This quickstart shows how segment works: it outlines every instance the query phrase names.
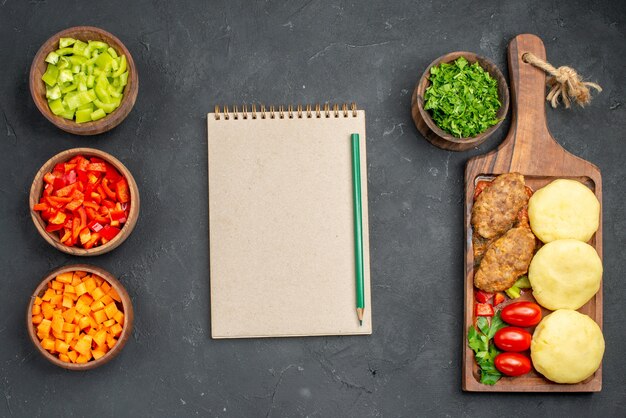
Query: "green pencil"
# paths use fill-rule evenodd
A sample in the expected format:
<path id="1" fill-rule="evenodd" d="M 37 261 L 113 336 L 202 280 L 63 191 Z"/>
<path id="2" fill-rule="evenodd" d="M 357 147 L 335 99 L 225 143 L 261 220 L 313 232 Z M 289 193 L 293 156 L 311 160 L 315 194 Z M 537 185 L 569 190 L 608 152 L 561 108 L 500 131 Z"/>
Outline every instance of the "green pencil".
<path id="1" fill-rule="evenodd" d="M 354 228 L 356 288 L 356 311 L 360 326 L 362 327 L 364 311 L 364 287 L 363 264 L 363 248 L 362 225 L 361 179 L 360 172 L 360 141 L 359 134 L 355 133 L 351 134 L 352 150 L 352 168 L 353 192 Z"/>

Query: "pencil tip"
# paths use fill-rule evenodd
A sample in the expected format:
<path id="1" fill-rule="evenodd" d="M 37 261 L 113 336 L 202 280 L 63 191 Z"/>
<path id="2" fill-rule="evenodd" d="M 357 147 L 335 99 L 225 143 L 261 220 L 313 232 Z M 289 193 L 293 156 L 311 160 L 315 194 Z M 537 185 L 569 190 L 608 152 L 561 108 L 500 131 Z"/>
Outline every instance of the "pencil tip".
<path id="1" fill-rule="evenodd" d="M 362 326 L 363 322 L 362 320 L 359 320 L 360 326 Z"/>

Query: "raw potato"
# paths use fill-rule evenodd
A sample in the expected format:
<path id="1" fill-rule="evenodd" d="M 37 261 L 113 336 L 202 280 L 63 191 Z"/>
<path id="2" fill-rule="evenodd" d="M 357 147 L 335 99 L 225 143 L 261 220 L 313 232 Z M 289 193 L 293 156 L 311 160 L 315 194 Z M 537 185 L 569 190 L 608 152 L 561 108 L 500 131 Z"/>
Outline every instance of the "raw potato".
<path id="1" fill-rule="evenodd" d="M 565 179 L 559 179 L 536 191 L 530 199 L 528 205 L 528 211 L 531 228 L 534 234 L 542 241 L 546 243 L 559 239 L 575 239 L 585 242 L 589 241 L 598 228 L 599 224 L 600 206 L 599 201 L 591 190 L 578 181 Z"/>
<path id="2" fill-rule="evenodd" d="M 599 327 L 590 317 L 573 310 L 558 310 L 544 318 L 536 328 L 531 341 L 531 356 L 534 368 L 548 379 L 558 383 L 578 383 L 593 375 L 600 365 L 604 354 L 605 344 L 602 332 Z"/>
<path id="3" fill-rule="evenodd" d="M 543 246 L 535 255 L 530 264 L 528 275 L 533 291 L 533 295 L 539 304 L 550 310 L 565 309 L 578 309 L 586 303 L 596 294 L 599 289 L 603 271 L 602 263 L 597 253 L 593 247 L 583 242 L 572 239 L 554 241 Z"/>

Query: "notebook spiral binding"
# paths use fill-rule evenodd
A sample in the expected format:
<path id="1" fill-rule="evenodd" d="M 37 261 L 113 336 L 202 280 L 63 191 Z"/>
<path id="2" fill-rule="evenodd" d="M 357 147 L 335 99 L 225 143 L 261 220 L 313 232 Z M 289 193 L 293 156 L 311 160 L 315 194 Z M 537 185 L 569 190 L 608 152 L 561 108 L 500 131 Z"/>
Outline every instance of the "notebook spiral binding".
<path id="1" fill-rule="evenodd" d="M 215 105 L 214 115 L 216 120 L 243 119 L 255 119 L 259 118 L 263 119 L 308 118 L 321 118 L 342 117 L 357 116 L 357 107 L 355 103 L 349 105 L 345 103 L 340 106 L 337 104 L 332 105 L 332 110 L 330 104 L 326 103 L 322 107 L 319 103 L 313 106 L 308 104 L 303 107 L 300 103 L 294 110 L 294 105 L 288 105 L 286 109 L 283 105 L 278 106 L 270 105 L 269 108 L 261 104 L 258 112 L 256 104 L 252 104 L 249 111 L 248 105 L 244 104 L 240 111 L 238 106 L 233 106 L 232 112 L 226 104 L 222 109 L 219 105 Z"/>

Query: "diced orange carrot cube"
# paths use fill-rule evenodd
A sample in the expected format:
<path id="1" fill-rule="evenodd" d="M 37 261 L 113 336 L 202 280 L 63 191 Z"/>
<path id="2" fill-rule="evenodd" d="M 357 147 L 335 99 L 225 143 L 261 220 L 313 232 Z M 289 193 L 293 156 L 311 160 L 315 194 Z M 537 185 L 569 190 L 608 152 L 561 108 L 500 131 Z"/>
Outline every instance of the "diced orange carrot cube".
<path id="1" fill-rule="evenodd" d="M 85 271 L 75 271 L 74 274 L 76 276 L 82 279 L 82 278 L 86 277 L 89 273 Z"/>
<path id="2" fill-rule="evenodd" d="M 55 291 L 53 289 L 49 288 L 45 291 L 45 292 L 41 299 L 43 300 L 41 301 L 50 301 L 53 296 L 55 295 Z"/>
<path id="3" fill-rule="evenodd" d="M 76 293 L 75 291 L 75 287 L 70 284 L 66 284 L 64 287 L 64 293 Z"/>
<path id="4" fill-rule="evenodd" d="M 104 296 L 105 294 L 100 287 L 97 287 L 90 292 L 90 293 L 94 299 L 94 300 L 98 300 Z"/>
<path id="5" fill-rule="evenodd" d="M 73 332 L 75 327 L 75 325 L 71 323 L 64 323 L 63 326 L 63 332 Z"/>
<path id="6" fill-rule="evenodd" d="M 40 324 L 41 323 L 43 319 L 43 315 L 39 314 L 38 315 L 34 315 L 32 318 L 32 323 L 36 325 Z"/>
<path id="7" fill-rule="evenodd" d="M 96 282 L 93 276 L 88 276 L 90 277 L 86 277 L 82 280 L 85 285 L 88 292 L 90 292 L 94 290 L 94 289 L 98 287 Z"/>
<path id="8" fill-rule="evenodd" d="M 91 304 L 90 309 L 94 312 L 105 308 L 105 304 L 101 301 L 100 300 L 96 300 Z"/>
<path id="9" fill-rule="evenodd" d="M 37 328 L 38 333 L 43 333 L 47 335 L 50 331 L 52 323 L 52 321 L 47 319 L 43 319 Z"/>
<path id="10" fill-rule="evenodd" d="M 117 341 L 115 338 L 111 338 L 113 339 L 107 340 L 107 345 L 111 350 L 114 347 Z"/>
<path id="11" fill-rule="evenodd" d="M 78 327 L 81 330 L 90 327 L 90 320 L 89 316 L 84 316 L 79 320 Z"/>
<path id="12" fill-rule="evenodd" d="M 41 305 L 43 301 L 42 300 L 39 296 L 36 296 L 34 301 L 34 305 Z"/>
<path id="13" fill-rule="evenodd" d="M 70 363 L 68 362 L 70 362 L 70 358 L 65 354 L 61 353 L 59 355 L 59 359 L 62 361 Z"/>
<path id="14" fill-rule="evenodd" d="M 98 287 L 104 282 L 104 279 L 101 277 L 95 274 L 91 276 L 95 279 L 95 280 Z"/>
<path id="15" fill-rule="evenodd" d="M 96 350 L 92 350 L 92 354 L 94 359 L 96 360 L 100 358 L 106 354 L 106 353 Z"/>
<path id="16" fill-rule="evenodd" d="M 51 283 L 51 285 L 52 289 L 57 290 L 63 290 L 64 284 L 56 280 L 53 280 Z"/>
<path id="17" fill-rule="evenodd" d="M 87 331 L 87 335 L 88 335 L 92 337 L 97 333 L 96 329 L 92 328 L 91 328 Z"/>
<path id="18" fill-rule="evenodd" d="M 119 295 L 115 289 L 113 288 L 111 288 L 107 294 L 116 301 L 121 303 L 121 299 Z"/>
<path id="19" fill-rule="evenodd" d="M 63 332 L 63 326 L 64 322 L 62 314 L 54 314 L 53 317 L 51 324 L 51 327 L 54 332 L 59 333 Z"/>
<path id="20" fill-rule="evenodd" d="M 87 363 L 90 359 L 90 357 L 81 354 L 81 355 L 78 356 L 76 360 L 76 363 L 79 364 Z M 92 354 L 90 353 L 89 353 L 90 355 Z"/>
<path id="21" fill-rule="evenodd" d="M 79 313 L 83 315 L 89 315 L 91 311 L 91 308 L 87 305 L 81 305 L 76 308 Z"/>
<path id="22" fill-rule="evenodd" d="M 39 315 L 41 312 L 41 305 L 33 305 L 32 310 L 31 308 L 32 315 Z"/>
<path id="23" fill-rule="evenodd" d="M 109 327 L 110 327 L 116 323 L 115 319 L 110 319 L 106 321 L 101 325 L 108 328 Z"/>
<path id="24" fill-rule="evenodd" d="M 108 346 L 106 345 L 106 341 L 105 343 L 101 345 L 97 345 L 95 349 L 96 351 L 100 351 L 101 352 L 106 353 L 110 350 Z"/>
<path id="25" fill-rule="evenodd" d="M 119 324 L 114 324 L 110 329 L 111 334 L 115 336 L 115 337 L 119 337 L 122 331 L 122 326 Z"/>
<path id="26" fill-rule="evenodd" d="M 62 305 L 63 307 L 68 309 L 72 307 L 73 307 L 74 304 L 71 298 L 66 295 L 63 295 L 62 301 Z"/>
<path id="27" fill-rule="evenodd" d="M 81 305 L 85 305 L 89 306 L 95 300 L 88 294 L 82 294 L 78 299 L 76 303 L 77 306 Z"/>
<path id="28" fill-rule="evenodd" d="M 99 300 L 106 305 L 110 304 L 111 303 L 115 301 L 109 296 L 111 295 L 106 294 Z"/>
<path id="29" fill-rule="evenodd" d="M 76 314 L 76 310 L 74 307 L 70 307 L 68 310 L 64 311 L 62 315 L 63 315 L 64 321 L 68 323 L 72 323 Z"/>
<path id="30" fill-rule="evenodd" d="M 81 283 L 75 286 L 75 290 L 77 295 L 80 296 L 86 293 L 87 293 L 87 289 L 84 283 L 81 282 Z"/>
<path id="31" fill-rule="evenodd" d="M 63 296 L 60 294 L 56 294 L 51 297 L 50 302 L 51 304 L 55 305 L 60 308 L 62 306 L 62 302 Z"/>
<path id="32" fill-rule="evenodd" d="M 104 309 L 106 314 L 109 319 L 113 318 L 114 316 L 118 311 L 118 309 L 115 303 L 113 302 L 109 304 Z"/>
<path id="33" fill-rule="evenodd" d="M 77 359 L 78 355 L 75 351 L 70 351 L 72 350 L 68 351 L 67 355 L 69 358 L 71 362 L 75 363 Z"/>
<path id="34" fill-rule="evenodd" d="M 103 291 L 103 292 L 107 293 L 111 288 L 111 286 L 108 282 L 104 281 L 103 281 L 100 286 Z"/>
<path id="35" fill-rule="evenodd" d="M 78 323 L 74 330 L 74 338 L 77 339 L 79 338 L 81 329 L 79 324 L 78 326 Z"/>
<path id="36" fill-rule="evenodd" d="M 98 322 L 93 318 L 94 313 L 91 314 L 86 317 L 88 317 L 90 322 L 90 326 L 95 329 L 99 328 L 98 327 Z M 101 314 L 105 316 L 105 315 L 102 311 L 98 311 L 103 313 Z"/>
<path id="37" fill-rule="evenodd" d="M 55 350 L 55 342 L 54 340 L 49 338 L 46 338 L 41 341 L 41 343 L 42 347 L 48 351 L 52 351 L 51 352 Z"/>
<path id="38" fill-rule="evenodd" d="M 92 315 L 95 320 L 97 323 L 98 324 L 103 323 L 107 318 L 106 314 L 103 310 L 99 310 L 99 311 L 92 312 Z"/>
<path id="39" fill-rule="evenodd" d="M 41 306 L 42 306 L 42 311 L 44 318 L 49 319 L 51 320 L 53 315 L 54 310 L 54 306 L 48 302 L 43 302 Z"/>
<path id="40" fill-rule="evenodd" d="M 59 283 L 67 284 L 71 283 L 72 279 L 74 275 L 74 272 L 65 272 L 67 273 L 63 273 L 56 276 L 56 281 L 61 282 Z"/>
<path id="41" fill-rule="evenodd" d="M 74 337 L 74 332 L 67 332 L 66 334 L 65 332 L 65 336 L 64 340 L 69 346 L 69 344 L 72 340 Z"/>
<path id="42" fill-rule="evenodd" d="M 91 349 L 92 337 L 88 335 L 86 335 L 79 339 L 75 346 L 75 350 L 80 354 L 86 356 L 90 354 Z"/>
<path id="43" fill-rule="evenodd" d="M 118 310 L 114 317 L 115 321 L 120 324 L 123 324 L 124 320 L 124 316 L 123 312 Z"/>
<path id="44" fill-rule="evenodd" d="M 104 330 L 99 330 L 93 337 L 93 341 L 98 345 L 103 345 L 106 341 L 107 332 Z"/>
<path id="45" fill-rule="evenodd" d="M 75 287 L 81 283 L 82 281 L 78 276 L 74 275 L 72 279 L 71 285 Z"/>
<path id="46" fill-rule="evenodd" d="M 67 344 L 62 340 L 57 339 L 55 342 L 55 351 L 59 352 L 60 353 L 67 353 L 69 349 L 69 345 Z"/>
<path id="47" fill-rule="evenodd" d="M 60 339 L 63 340 L 64 338 L 64 334 L 65 333 L 61 332 L 52 331 L 52 337 L 53 335 L 56 339 Z"/>

